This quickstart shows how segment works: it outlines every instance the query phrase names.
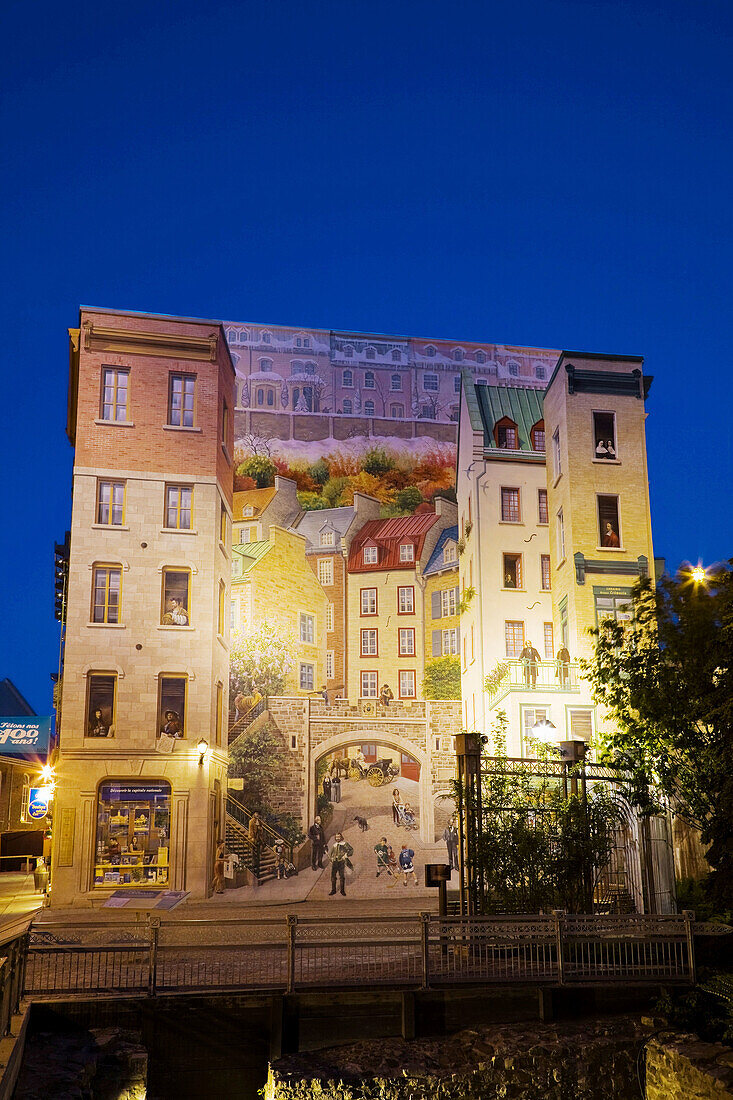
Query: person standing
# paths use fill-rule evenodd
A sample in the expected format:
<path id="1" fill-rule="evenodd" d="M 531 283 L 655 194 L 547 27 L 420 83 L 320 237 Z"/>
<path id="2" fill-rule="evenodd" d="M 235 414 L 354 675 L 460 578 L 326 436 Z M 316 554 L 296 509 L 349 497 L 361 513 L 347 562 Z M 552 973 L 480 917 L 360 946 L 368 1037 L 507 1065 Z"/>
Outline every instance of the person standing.
<path id="1" fill-rule="evenodd" d="M 403 844 L 399 857 L 399 866 L 403 876 L 403 886 L 407 886 L 408 877 L 412 874 L 414 886 L 418 885 L 417 877 L 414 868 L 414 850 Z"/>
<path id="2" fill-rule="evenodd" d="M 258 812 L 256 810 L 251 816 L 248 829 L 248 837 L 252 854 L 253 872 L 255 876 L 259 876 L 260 855 L 262 836 L 262 823 Z"/>
<path id="3" fill-rule="evenodd" d="M 570 655 L 568 649 L 563 644 L 557 653 L 557 675 L 562 686 L 566 686 L 569 680 L 569 673 Z"/>
<path id="4" fill-rule="evenodd" d="M 341 799 L 341 780 L 338 771 L 331 781 L 331 800 L 335 803 L 340 803 Z"/>
<path id="5" fill-rule="evenodd" d="M 336 884 L 338 876 L 340 892 L 342 896 L 346 896 L 345 885 L 345 871 L 347 866 L 352 867 L 350 858 L 353 853 L 353 847 L 343 839 L 343 835 L 339 831 L 335 836 L 329 855 L 331 863 L 331 888 L 329 896 L 336 895 Z"/>
<path id="6" fill-rule="evenodd" d="M 320 816 L 316 816 L 313 824 L 309 827 L 308 835 L 312 845 L 311 854 L 311 864 L 312 870 L 323 869 L 323 856 L 327 849 L 325 834 L 321 822 Z"/>
<path id="7" fill-rule="evenodd" d="M 520 660 L 522 661 L 525 685 L 534 689 L 536 688 L 537 676 L 539 664 L 541 658 L 538 652 L 532 645 L 529 639 L 520 654 Z"/>
<path id="8" fill-rule="evenodd" d="M 390 875 L 389 864 L 389 847 L 386 837 L 382 837 L 378 844 L 374 845 L 374 850 L 376 857 L 376 878 L 379 878 L 381 873 L 385 871 Z"/>
<path id="9" fill-rule="evenodd" d="M 216 850 L 214 866 L 213 891 L 218 894 L 223 894 L 225 889 L 225 861 L 226 849 L 223 840 L 218 845 Z"/>
<path id="10" fill-rule="evenodd" d="M 322 786 L 324 795 L 328 801 L 331 801 L 332 793 L 332 782 L 327 773 L 323 779 Z"/>
<path id="11" fill-rule="evenodd" d="M 393 823 L 399 827 L 401 823 L 400 815 L 401 797 L 399 789 L 395 788 L 392 793 L 392 803 Z"/>
<path id="12" fill-rule="evenodd" d="M 389 705 L 390 701 L 394 698 L 394 694 L 388 684 L 385 682 L 382 686 L 380 693 L 380 702 L 386 709 Z"/>
<path id="13" fill-rule="evenodd" d="M 455 826 L 455 822 L 451 820 L 444 831 L 443 838 L 447 847 L 448 861 L 452 871 L 454 869 L 459 870 L 458 857 L 458 832 Z"/>

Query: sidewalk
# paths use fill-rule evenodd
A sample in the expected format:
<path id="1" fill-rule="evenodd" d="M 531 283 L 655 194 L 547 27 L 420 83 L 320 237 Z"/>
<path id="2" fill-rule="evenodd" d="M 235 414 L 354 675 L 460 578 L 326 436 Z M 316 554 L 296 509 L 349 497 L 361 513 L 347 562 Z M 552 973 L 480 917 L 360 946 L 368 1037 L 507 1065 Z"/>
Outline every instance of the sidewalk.
<path id="1" fill-rule="evenodd" d="M 35 911 L 41 908 L 43 903 L 43 895 L 35 892 L 33 872 L 27 874 L 20 872 L 1 872 L 0 877 L 0 921 L 5 921 L 19 916 L 30 915 Z"/>

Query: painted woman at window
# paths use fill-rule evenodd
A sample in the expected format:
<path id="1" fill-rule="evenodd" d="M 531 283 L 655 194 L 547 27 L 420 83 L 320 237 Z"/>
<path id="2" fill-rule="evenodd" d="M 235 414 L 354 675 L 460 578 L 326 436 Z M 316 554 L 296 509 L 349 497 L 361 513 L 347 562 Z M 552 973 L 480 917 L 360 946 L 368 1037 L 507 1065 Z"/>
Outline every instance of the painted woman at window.
<path id="1" fill-rule="evenodd" d="M 96 737 L 107 737 L 109 732 L 109 727 L 105 722 L 103 718 L 101 709 L 97 708 L 94 712 L 94 715 L 89 724 L 89 736 Z"/>
<path id="2" fill-rule="evenodd" d="M 172 710 L 167 710 L 164 715 L 165 719 L 161 732 L 162 734 L 172 738 L 181 739 L 183 735 L 180 719 L 178 713 Z"/>

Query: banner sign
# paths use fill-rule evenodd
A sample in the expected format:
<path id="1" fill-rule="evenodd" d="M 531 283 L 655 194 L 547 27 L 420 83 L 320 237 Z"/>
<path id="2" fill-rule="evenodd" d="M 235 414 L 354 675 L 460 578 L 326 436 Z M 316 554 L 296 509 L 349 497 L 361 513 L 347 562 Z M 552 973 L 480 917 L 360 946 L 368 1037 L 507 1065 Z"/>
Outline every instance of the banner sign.
<path id="1" fill-rule="evenodd" d="M 170 785 L 165 782 L 154 782 L 152 783 L 113 783 L 103 784 L 100 790 L 100 796 L 103 801 L 116 802 L 123 801 L 147 801 L 166 798 L 170 798 Z"/>
<path id="2" fill-rule="evenodd" d="M 23 716 L 21 717 L 6 717 L 0 718 L 0 755 L 26 755 L 30 754 L 47 755 L 49 750 L 52 718 L 50 716 L 32 717 Z"/>
<path id="3" fill-rule="evenodd" d="M 40 788 L 31 788 L 29 794 L 29 800 L 28 813 L 30 818 L 35 819 L 40 819 L 45 817 L 48 812 L 48 789 L 44 787 Z"/>

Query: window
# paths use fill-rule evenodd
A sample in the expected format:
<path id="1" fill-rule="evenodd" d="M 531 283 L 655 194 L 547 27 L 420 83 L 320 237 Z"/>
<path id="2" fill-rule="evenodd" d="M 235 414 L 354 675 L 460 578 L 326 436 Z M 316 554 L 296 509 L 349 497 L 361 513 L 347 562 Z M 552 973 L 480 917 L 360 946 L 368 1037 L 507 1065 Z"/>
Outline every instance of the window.
<path id="1" fill-rule="evenodd" d="M 363 549 L 362 556 L 363 564 L 377 564 L 378 560 L 378 548 L 375 546 L 365 546 Z"/>
<path id="2" fill-rule="evenodd" d="M 377 675 L 377 671 L 361 672 L 361 698 L 377 698 L 378 690 Z"/>
<path id="3" fill-rule="evenodd" d="M 393 391 L 402 391 L 402 376 L 398 373 L 392 373 L 390 380 L 390 389 Z"/>
<path id="4" fill-rule="evenodd" d="M 559 427 L 554 432 L 552 437 L 553 443 L 553 461 L 554 477 L 557 479 L 562 472 L 560 444 Z"/>
<path id="5" fill-rule="evenodd" d="M 443 554 L 443 564 L 451 564 L 457 562 L 458 558 L 457 545 L 454 541 L 450 540 L 444 545 Z"/>
<path id="6" fill-rule="evenodd" d="M 438 392 L 439 388 L 438 374 L 426 373 L 423 376 L 423 387 L 425 391 L 432 392 Z"/>
<path id="7" fill-rule="evenodd" d="M 331 529 L 320 531 L 320 546 L 335 546 L 335 532 Z"/>
<path id="8" fill-rule="evenodd" d="M 506 589 L 523 589 L 522 563 L 522 556 L 518 554 L 503 554 L 503 587 Z"/>
<path id="9" fill-rule="evenodd" d="M 375 404 L 373 400 L 369 399 L 364 402 L 363 410 L 365 416 L 370 417 L 375 416 Z"/>
<path id="10" fill-rule="evenodd" d="M 271 344 L 271 334 L 263 330 L 261 338 L 261 342 L 265 344 Z"/>
<path id="11" fill-rule="evenodd" d="M 343 400 L 343 413 L 347 415 L 352 415 L 353 411 L 353 404 L 352 400 L 348 398 Z"/>
<path id="12" fill-rule="evenodd" d="M 501 487 L 501 518 L 503 522 L 520 522 L 520 490 L 517 488 L 509 488 Z"/>
<path id="13" fill-rule="evenodd" d="M 621 622 L 631 621 L 633 611 L 632 588 L 611 587 L 601 587 L 594 590 L 596 621 L 599 625 L 603 619 L 609 618 Z"/>
<path id="14" fill-rule="evenodd" d="M 441 631 L 441 655 L 458 655 L 458 632 L 457 628 L 449 628 Z"/>
<path id="15" fill-rule="evenodd" d="M 506 656 L 509 658 L 519 658 L 524 646 L 524 622 L 520 621 L 505 621 L 505 638 Z"/>
<path id="16" fill-rule="evenodd" d="M 224 638 L 226 634 L 226 616 L 225 612 L 226 606 L 226 587 L 223 581 L 219 581 L 219 587 L 218 606 L 217 627 L 218 633 L 220 637 Z"/>
<path id="17" fill-rule="evenodd" d="M 475 361 L 479 364 L 485 364 L 486 360 L 486 354 L 481 350 L 477 350 L 475 356 Z"/>
<path id="18" fill-rule="evenodd" d="M 171 791 L 169 782 L 161 780 L 104 782 L 99 786 L 96 811 L 95 851 L 98 862 L 94 865 L 93 880 L 94 887 L 110 887 L 124 884 L 126 888 L 160 886 L 167 885 L 169 880 L 169 857 L 171 830 Z"/>
<path id="19" fill-rule="evenodd" d="M 559 560 L 563 561 L 565 557 L 565 543 L 564 522 L 563 511 L 561 508 L 557 514 L 557 532 L 558 554 Z"/>
<path id="20" fill-rule="evenodd" d="M 378 653 L 378 633 L 376 629 L 361 629 L 361 656 L 376 656 Z"/>
<path id="21" fill-rule="evenodd" d="M 97 484 L 96 524 L 121 526 L 124 522 L 125 486 L 125 481 L 116 482 L 99 480 Z"/>
<path id="22" fill-rule="evenodd" d="M 548 506 L 547 489 L 538 489 L 538 523 L 543 524 L 548 524 Z"/>
<path id="23" fill-rule="evenodd" d="M 93 737 L 111 737 L 115 735 L 117 677 L 116 673 L 100 672 L 93 672 L 88 674 L 87 687 L 87 723 L 86 736 Z"/>
<path id="24" fill-rule="evenodd" d="M 254 517 L 254 507 L 250 504 L 244 506 L 243 513 L 244 517 Z"/>
<path id="25" fill-rule="evenodd" d="M 301 662 L 299 666 L 299 686 L 302 691 L 313 691 L 315 680 L 314 671 L 315 667 L 314 664 L 307 662 Z"/>
<path id="26" fill-rule="evenodd" d="M 400 562 L 410 562 L 414 561 L 414 545 L 411 543 L 402 543 L 399 548 L 399 558 Z"/>
<path id="27" fill-rule="evenodd" d="M 593 734 L 593 713 L 591 709 L 579 709 L 571 708 L 568 713 L 568 718 L 569 734 L 572 740 L 578 740 L 591 741 Z"/>
<path id="28" fill-rule="evenodd" d="M 536 377 L 540 380 L 544 380 L 546 377 L 546 368 L 542 366 L 536 366 Z"/>
<path id="29" fill-rule="evenodd" d="M 220 524 L 219 535 L 220 541 L 224 546 L 228 546 L 228 516 L 226 508 L 223 502 L 220 503 Z"/>
<path id="30" fill-rule="evenodd" d="M 414 613 L 414 587 L 398 587 L 398 614 L 410 614 Z"/>
<path id="31" fill-rule="evenodd" d="M 399 656 L 406 656 L 414 655 L 415 651 L 415 628 L 399 628 Z"/>
<path id="32" fill-rule="evenodd" d="M 519 375 L 520 368 L 518 363 L 514 361 L 510 361 L 507 363 L 509 375 L 515 377 Z"/>
<path id="33" fill-rule="evenodd" d="M 522 707 L 523 736 L 524 741 L 536 739 L 537 735 L 533 728 L 536 723 L 540 721 L 547 720 L 549 716 L 548 708 L 544 707 L 534 707 L 536 708 Z"/>
<path id="34" fill-rule="evenodd" d="M 416 692 L 415 688 L 416 682 L 416 674 L 414 670 L 400 670 L 399 675 L 399 698 L 415 698 Z"/>
<path id="35" fill-rule="evenodd" d="M 267 373 L 273 371 L 273 363 L 271 359 L 267 358 L 262 358 L 258 360 L 259 371 Z"/>
<path id="36" fill-rule="evenodd" d="M 377 614 L 377 588 L 366 588 L 361 590 L 360 594 L 361 612 L 362 616 Z"/>
<path id="37" fill-rule="evenodd" d="M 216 686 L 216 716 L 215 743 L 220 746 L 223 741 L 223 686 L 219 681 Z"/>
<path id="38" fill-rule="evenodd" d="M 299 620 L 299 627 L 300 641 L 307 644 L 314 644 L 315 638 L 315 619 L 314 615 L 306 613 L 300 613 Z"/>
<path id="39" fill-rule="evenodd" d="M 539 420 L 532 428 L 530 434 L 532 450 L 545 452 L 545 433 L 544 420 Z"/>
<path id="40" fill-rule="evenodd" d="M 567 648 L 569 640 L 568 602 L 566 596 L 560 603 L 558 611 L 560 620 L 561 636 L 562 645 Z"/>
<path id="41" fill-rule="evenodd" d="M 457 602 L 458 590 L 456 586 L 451 588 L 442 590 L 440 594 L 441 608 L 441 617 L 447 617 L 457 614 Z"/>
<path id="42" fill-rule="evenodd" d="M 165 506 L 164 527 L 171 529 L 190 530 L 192 526 L 192 509 L 193 487 L 167 485 L 165 492 Z"/>
<path id="43" fill-rule="evenodd" d="M 551 587 L 550 556 L 543 554 L 540 559 L 541 569 L 541 590 L 550 591 Z"/>
<path id="44" fill-rule="evenodd" d="M 334 670 L 335 666 L 335 657 L 334 650 L 326 650 L 326 680 L 333 680 L 335 674 Z"/>
<path id="45" fill-rule="evenodd" d="M 318 577 L 319 583 L 323 586 L 329 586 L 333 585 L 333 561 L 329 558 L 318 559 Z"/>
<path id="46" fill-rule="evenodd" d="M 453 361 L 460 362 L 464 360 L 464 350 L 458 348 L 453 351 Z"/>
<path id="47" fill-rule="evenodd" d="M 518 446 L 517 424 L 507 417 L 503 417 L 495 426 L 495 440 L 498 447 L 504 449 L 516 450 Z"/>
<path id="48" fill-rule="evenodd" d="M 375 389 L 375 376 L 373 371 L 366 371 L 364 375 L 364 389 Z"/>
<path id="49" fill-rule="evenodd" d="M 391 355 L 392 361 L 397 362 L 401 362 L 401 352 L 397 349 L 393 349 Z"/>
<path id="50" fill-rule="evenodd" d="M 392 403 L 390 407 L 390 413 L 391 417 L 396 418 L 404 418 L 404 406 L 401 404 L 396 404 Z"/>
<path id="51" fill-rule="evenodd" d="M 326 606 L 326 628 L 327 632 L 333 632 L 334 628 L 334 607 L 333 603 L 328 603 Z"/>
<path id="52" fill-rule="evenodd" d="M 91 622 L 98 623 L 116 624 L 120 622 L 120 610 L 121 568 L 118 564 L 113 566 L 103 565 L 95 565 L 93 569 L 93 581 Z"/>
<path id="53" fill-rule="evenodd" d="M 606 548 L 621 548 L 619 518 L 618 496 L 598 495 L 597 499 L 598 503 L 599 546 Z"/>
<path id="54" fill-rule="evenodd" d="M 374 360 L 376 356 L 376 352 L 374 348 L 370 346 L 366 348 L 365 353 L 365 358 L 368 360 Z"/>
<path id="55" fill-rule="evenodd" d="M 100 418 L 106 421 L 117 422 L 126 422 L 128 418 L 129 371 L 125 369 L 111 368 L 105 367 L 102 371 L 102 382 L 100 400 Z"/>
<path id="56" fill-rule="evenodd" d="M 433 345 L 429 345 L 425 347 L 424 352 L 425 356 L 430 357 L 435 357 L 436 353 L 436 349 Z"/>
<path id="57" fill-rule="evenodd" d="M 158 723 L 158 735 L 164 735 L 177 739 L 186 737 L 187 676 L 179 674 L 162 674 L 159 678 Z"/>
<path id="58" fill-rule="evenodd" d="M 345 388 L 353 388 L 353 371 L 350 369 L 345 369 L 342 374 L 342 386 Z"/>
<path id="59" fill-rule="evenodd" d="M 168 626 L 186 626 L 190 624 L 190 584 L 191 576 L 189 570 L 179 570 L 165 568 L 163 572 L 161 625 Z"/>
<path id="60" fill-rule="evenodd" d="M 552 660 L 554 655 L 553 630 L 553 624 L 550 622 L 545 622 L 543 626 L 544 656 L 546 660 Z"/>
<path id="61" fill-rule="evenodd" d="M 593 412 L 593 435 L 594 457 L 600 460 L 615 460 L 617 456 L 616 437 L 616 418 L 613 412 Z"/>
<path id="62" fill-rule="evenodd" d="M 240 535 L 239 542 L 245 544 L 258 541 L 258 530 L 257 526 L 249 526 L 247 527 L 241 527 L 239 534 Z"/>
<path id="63" fill-rule="evenodd" d="M 221 446 L 227 451 L 229 430 L 229 410 L 227 402 L 224 400 L 222 405 L 221 428 Z"/>
<path id="64" fill-rule="evenodd" d="M 457 374 L 454 378 L 454 392 L 459 394 L 461 387 L 461 376 Z"/>
<path id="65" fill-rule="evenodd" d="M 352 346 L 346 345 L 343 350 L 344 357 L 352 358 L 354 354 L 354 350 Z M 349 373 L 351 372 L 346 372 Z"/>
<path id="66" fill-rule="evenodd" d="M 183 374 L 171 374 L 169 380 L 169 396 L 168 425 L 183 427 L 194 427 L 194 420 L 195 387 L 196 379 L 195 375 Z"/>

